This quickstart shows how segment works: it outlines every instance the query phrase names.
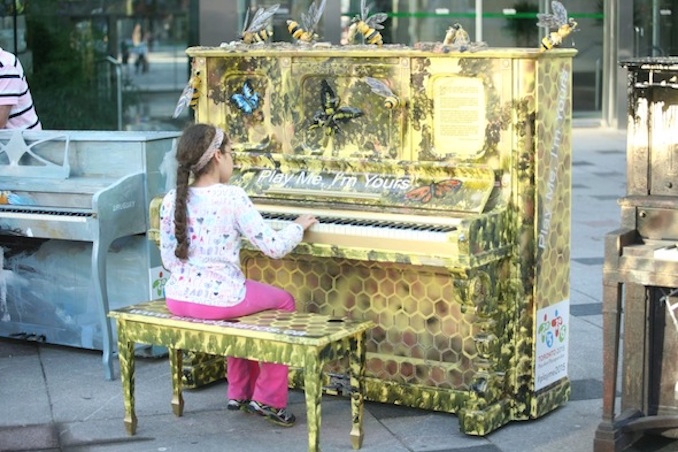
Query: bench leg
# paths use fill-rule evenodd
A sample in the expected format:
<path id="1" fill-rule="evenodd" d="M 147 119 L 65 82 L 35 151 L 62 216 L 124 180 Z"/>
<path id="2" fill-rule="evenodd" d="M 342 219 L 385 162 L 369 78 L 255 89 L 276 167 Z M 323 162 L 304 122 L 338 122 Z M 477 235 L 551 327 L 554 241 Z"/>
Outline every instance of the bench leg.
<path id="1" fill-rule="evenodd" d="M 350 435 L 353 449 L 360 449 L 364 438 L 363 423 L 364 395 L 365 390 L 364 385 L 364 372 L 366 355 L 365 346 L 365 332 L 358 336 L 349 339 L 350 354 L 349 361 L 349 370 L 351 394 L 352 428 Z"/>
<path id="2" fill-rule="evenodd" d="M 169 356 L 173 393 L 172 401 L 171 403 L 174 414 L 179 417 L 183 415 L 184 402 L 182 394 L 182 378 L 183 354 L 180 349 L 169 348 Z"/>
<path id="3" fill-rule="evenodd" d="M 135 435 L 137 424 L 137 420 L 134 409 L 134 390 L 135 368 L 134 343 L 124 339 L 124 333 L 123 328 L 119 326 L 118 331 L 119 338 L 118 345 L 118 351 L 120 366 L 120 374 L 121 378 L 125 411 L 124 423 L 128 434 Z"/>
<path id="4" fill-rule="evenodd" d="M 319 434 L 321 426 L 321 398 L 322 394 L 321 385 L 321 376 L 322 366 L 316 350 L 312 352 L 308 352 L 306 362 L 304 378 L 304 385 L 306 405 L 308 429 L 308 450 L 311 452 L 316 452 L 320 450 L 319 438 Z"/>

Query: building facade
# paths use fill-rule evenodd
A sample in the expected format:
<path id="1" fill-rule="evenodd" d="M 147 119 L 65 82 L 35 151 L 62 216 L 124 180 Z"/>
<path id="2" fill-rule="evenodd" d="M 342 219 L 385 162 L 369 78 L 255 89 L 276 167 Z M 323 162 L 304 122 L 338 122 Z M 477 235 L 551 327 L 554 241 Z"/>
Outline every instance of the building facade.
<path id="1" fill-rule="evenodd" d="M 0 46 L 18 54 L 25 67 L 31 69 L 35 44 L 26 39 L 28 28 L 39 21 L 30 15 L 40 14 L 40 21 L 50 21 L 49 14 L 54 14 L 54 22 L 68 20 L 86 43 L 79 46 L 98 52 L 98 62 L 106 58 L 121 62 L 124 80 L 111 86 L 112 90 L 129 90 L 139 93 L 166 93 L 168 97 L 178 97 L 189 72 L 189 62 L 183 51 L 188 47 L 198 45 L 212 46 L 238 39 L 243 29 L 247 10 L 279 4 L 271 25 L 275 40 L 290 40 L 286 19 L 301 21 L 312 0 L 117 0 L 104 2 L 89 0 L 54 2 L 50 0 L 21 0 L 9 3 L 18 7 L 0 6 Z M 678 50 L 678 0 L 561 0 L 562 5 L 577 23 L 577 30 L 564 39 L 562 46 L 573 46 L 579 51 L 574 61 L 573 84 L 573 107 L 575 120 L 621 128 L 626 126 L 626 76 L 618 61 L 636 57 L 675 55 Z M 489 47 L 538 47 L 547 30 L 536 26 L 538 13 L 552 13 L 551 0 L 369 0 L 370 14 L 384 12 L 389 14 L 382 32 L 384 42 L 411 46 L 419 42 L 442 41 L 449 26 L 458 22 L 468 31 L 472 40 L 485 42 Z M 360 14 L 360 0 L 329 0 L 317 29 L 323 40 L 337 45 L 346 41 L 346 32 L 353 18 Z M 152 117 L 155 103 L 169 101 L 148 95 L 142 108 Z M 147 49 L 143 60 L 137 65 L 142 48 Z M 152 75 L 144 76 L 149 67 Z"/>

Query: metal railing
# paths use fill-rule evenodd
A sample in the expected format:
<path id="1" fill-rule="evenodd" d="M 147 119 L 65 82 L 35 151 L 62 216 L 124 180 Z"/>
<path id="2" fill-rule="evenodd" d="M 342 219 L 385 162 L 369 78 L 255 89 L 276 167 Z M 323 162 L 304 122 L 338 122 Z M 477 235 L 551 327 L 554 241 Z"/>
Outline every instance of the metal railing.
<path id="1" fill-rule="evenodd" d="M 122 64 L 111 56 L 108 56 L 99 61 L 109 63 L 108 68 L 113 67 L 115 72 L 116 81 L 115 85 L 117 121 L 117 130 L 122 130 L 123 128 L 122 111 L 123 113 L 122 93 L 123 75 L 122 68 Z M 111 79 L 109 71 L 105 71 L 104 73 L 99 75 L 98 80 L 100 92 L 104 92 L 110 94 L 111 90 Z"/>

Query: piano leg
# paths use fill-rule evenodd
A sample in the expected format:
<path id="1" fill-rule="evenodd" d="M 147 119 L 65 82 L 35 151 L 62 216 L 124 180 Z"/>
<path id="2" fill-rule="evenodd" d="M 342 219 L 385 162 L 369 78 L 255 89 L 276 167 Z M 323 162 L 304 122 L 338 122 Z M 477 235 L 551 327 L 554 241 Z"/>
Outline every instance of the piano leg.
<path id="1" fill-rule="evenodd" d="M 316 452 L 320 450 L 320 442 L 319 438 L 321 423 L 322 369 L 323 367 L 319 356 L 315 350 L 306 353 L 306 366 L 304 372 L 304 388 L 306 403 L 308 431 L 309 440 L 308 441 L 308 450 Z"/>
<path id="2" fill-rule="evenodd" d="M 111 322 L 108 317 L 109 305 L 107 292 L 106 269 L 106 257 L 111 241 L 100 237 L 92 243 L 92 258 L 91 263 L 94 288 L 102 331 L 103 345 L 102 359 L 104 367 L 104 373 L 107 380 L 114 380 L 114 373 L 112 357 L 112 331 Z"/>
<path id="3" fill-rule="evenodd" d="M 603 377 L 603 420 L 597 428 L 594 439 L 594 452 L 615 452 L 620 449 L 621 432 L 615 422 L 615 401 L 617 389 L 616 381 L 617 377 L 621 318 L 622 312 L 622 287 L 616 280 L 610 281 L 604 279 L 603 290 L 603 322 L 604 326 L 603 347 L 604 362 Z"/>
<path id="4" fill-rule="evenodd" d="M 137 427 L 137 419 L 134 407 L 135 404 L 134 391 L 135 369 L 134 342 L 127 339 L 121 328 L 121 334 L 119 334 L 119 340 L 118 344 L 121 380 L 123 391 L 123 399 L 125 411 L 124 422 L 128 435 L 134 435 Z"/>
<path id="5" fill-rule="evenodd" d="M 604 344 L 603 351 L 604 355 L 603 402 L 603 420 L 609 423 L 613 423 L 615 415 L 616 382 L 617 378 L 621 315 L 622 311 L 622 291 L 619 283 L 606 281 L 603 288 L 604 296 L 603 320 L 604 324 Z"/>
<path id="6" fill-rule="evenodd" d="M 641 326 L 631 324 L 627 315 L 622 313 L 634 309 L 645 310 L 644 295 L 644 287 L 628 284 L 624 286 L 626 293 L 626 301 L 624 303 L 622 285 L 616 277 L 613 280 L 604 279 L 603 286 L 603 324 L 604 328 L 603 345 L 604 364 L 603 375 L 603 419 L 596 430 L 594 438 L 594 452 L 617 452 L 623 450 L 638 438 L 638 434 L 631 431 L 628 427 L 642 415 L 639 409 L 627 409 L 623 407 L 620 415 L 616 416 L 615 401 L 617 393 L 617 375 L 619 368 L 619 359 L 621 326 L 622 316 L 625 320 L 625 346 L 633 343 L 629 338 L 629 330 L 644 330 L 643 325 L 645 315 L 644 310 L 640 315 L 630 316 L 640 320 Z M 624 393 L 626 398 L 633 399 L 638 390 L 630 390 L 631 385 L 642 387 L 644 383 L 640 377 L 640 382 L 635 384 L 625 383 Z M 631 405 L 640 406 L 642 402 L 634 401 Z M 629 401 L 624 402 L 629 406 Z M 632 376 L 632 380 L 638 379 Z"/>
<path id="7" fill-rule="evenodd" d="M 349 372 L 351 393 L 352 427 L 350 434 L 353 449 L 361 449 L 364 437 L 363 424 L 365 383 L 364 385 L 365 363 L 366 354 L 365 343 L 366 333 L 362 333 L 359 337 L 350 339 L 349 346 L 351 351 L 349 365 Z"/>

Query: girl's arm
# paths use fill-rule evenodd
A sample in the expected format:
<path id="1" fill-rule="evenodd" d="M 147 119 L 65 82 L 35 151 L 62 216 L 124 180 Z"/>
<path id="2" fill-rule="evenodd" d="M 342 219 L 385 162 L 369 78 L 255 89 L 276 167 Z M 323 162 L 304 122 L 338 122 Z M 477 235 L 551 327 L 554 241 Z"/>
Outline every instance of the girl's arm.
<path id="1" fill-rule="evenodd" d="M 301 223 L 294 222 L 290 224 L 283 229 L 276 231 L 266 224 L 260 213 L 256 209 L 247 195 L 243 190 L 237 199 L 239 209 L 237 213 L 236 224 L 238 231 L 267 256 L 275 259 L 282 258 L 299 244 L 303 237 L 304 227 Z"/>

